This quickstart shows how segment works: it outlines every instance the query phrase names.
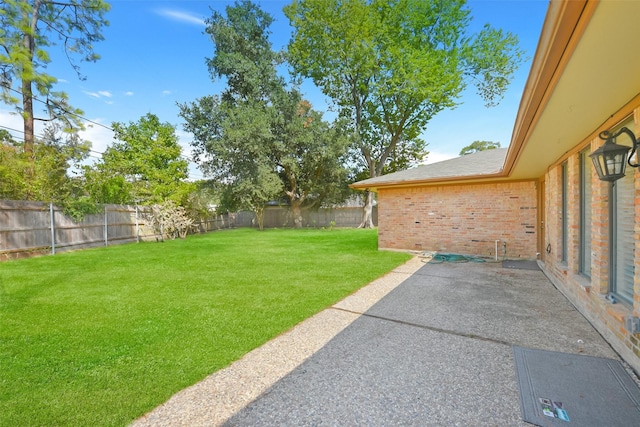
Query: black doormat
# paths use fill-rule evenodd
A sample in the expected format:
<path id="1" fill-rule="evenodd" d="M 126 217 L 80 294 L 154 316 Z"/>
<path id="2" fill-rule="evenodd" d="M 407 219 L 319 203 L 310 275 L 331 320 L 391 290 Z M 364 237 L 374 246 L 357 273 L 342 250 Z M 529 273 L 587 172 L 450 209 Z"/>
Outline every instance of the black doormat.
<path id="1" fill-rule="evenodd" d="M 571 426 L 592 427 L 636 426 L 640 425 L 640 389 L 619 361 L 611 359 L 582 355 L 522 348 L 513 346 L 517 378 L 520 391 L 522 417 L 524 421 L 540 426 Z"/>
<path id="2" fill-rule="evenodd" d="M 503 268 L 519 269 L 532 270 L 540 270 L 540 269 L 536 261 L 528 260 L 505 260 L 501 263 Z"/>

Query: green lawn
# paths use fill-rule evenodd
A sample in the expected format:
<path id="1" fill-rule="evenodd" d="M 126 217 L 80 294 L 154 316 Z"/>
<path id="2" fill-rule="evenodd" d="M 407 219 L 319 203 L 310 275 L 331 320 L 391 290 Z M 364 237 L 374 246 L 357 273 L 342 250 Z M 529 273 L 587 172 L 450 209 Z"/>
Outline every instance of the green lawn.
<path id="1" fill-rule="evenodd" d="M 176 392 L 196 382 L 399 265 L 409 258 L 408 254 L 377 251 L 375 230 L 270 230 L 262 232 L 249 229 L 240 229 L 189 237 L 185 240 L 124 245 L 10 262 L 0 263 L 0 426 L 111 426 L 124 425 L 163 402 Z"/>

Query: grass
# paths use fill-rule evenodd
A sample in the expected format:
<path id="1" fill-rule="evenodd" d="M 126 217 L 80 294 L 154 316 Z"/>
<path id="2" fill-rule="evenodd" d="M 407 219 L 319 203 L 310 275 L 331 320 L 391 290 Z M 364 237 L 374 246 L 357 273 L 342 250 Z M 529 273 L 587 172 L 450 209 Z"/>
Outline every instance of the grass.
<path id="1" fill-rule="evenodd" d="M 200 380 L 404 262 L 410 257 L 406 254 L 378 251 L 376 230 L 270 230 L 262 232 L 249 229 L 238 229 L 161 243 L 141 243 L 0 263 L 0 426 L 123 426 L 163 402 L 176 392 Z"/>

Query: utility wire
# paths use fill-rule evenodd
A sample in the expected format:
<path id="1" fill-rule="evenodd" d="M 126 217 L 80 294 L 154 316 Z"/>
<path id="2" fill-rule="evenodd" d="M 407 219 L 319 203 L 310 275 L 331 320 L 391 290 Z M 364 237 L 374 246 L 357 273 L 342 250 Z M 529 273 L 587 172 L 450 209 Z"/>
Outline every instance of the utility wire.
<path id="1" fill-rule="evenodd" d="M 55 105 L 66 113 L 73 116 L 78 118 L 84 121 L 103 128 L 112 132 L 115 132 L 113 128 L 98 122 L 92 120 L 77 114 L 69 111 L 63 107 L 56 103 L 52 101 Z M 181 153 L 179 157 L 185 160 L 190 163 L 198 165 L 192 158 Z M 7 127 L 2 125 L 0 125 L 2 128 L 16 132 L 22 133 L 24 136 L 25 132 L 24 131 Z M 32 95 L 32 99 L 45 105 L 48 105 L 48 103 Z M 10 87 L 8 87 L 9 90 L 18 94 L 22 96 L 22 92 Z M 193 177 L 197 179 L 205 180 L 205 177 L 201 175 L 198 175 Z M 105 154 L 94 150 L 93 150 L 88 151 L 101 155 Z M 37 135 L 41 138 L 44 137 L 41 135 Z"/>
<path id="2" fill-rule="evenodd" d="M 14 132 L 17 132 L 22 134 L 26 133 L 23 131 L 18 129 L 12 128 L 2 125 L 0 125 L 0 129 L 1 128 Z M 101 156 L 105 153 L 101 152 L 91 149 L 89 149 L 86 151 L 97 154 Z M 41 139 L 45 139 L 43 135 L 34 135 Z M 23 142 L 24 142 L 24 137 L 17 137 Z M 96 156 L 89 156 L 98 159 L 100 159 L 100 157 Z M 12 138 L 16 138 L 15 134 Z"/>
<path id="3" fill-rule="evenodd" d="M 93 155 L 90 154 L 87 156 L 95 159 L 100 160 L 105 153 L 92 149 L 86 150 L 90 153 L 98 154 L 97 155 Z M 22 134 L 26 133 L 24 131 L 2 125 L 0 125 L 0 129 L 1 128 L 14 132 L 17 132 Z M 205 176 L 198 174 L 192 174 L 190 170 L 189 173 L 190 177 L 195 179 L 206 180 Z M 16 137 L 14 134 L 12 137 L 15 139 L 19 139 L 20 141 L 24 142 L 24 137 Z M 43 135 L 36 135 L 39 139 L 44 139 Z M 179 155 L 187 160 L 189 159 L 185 156 Z M 191 162 L 194 163 L 196 162 Z"/>

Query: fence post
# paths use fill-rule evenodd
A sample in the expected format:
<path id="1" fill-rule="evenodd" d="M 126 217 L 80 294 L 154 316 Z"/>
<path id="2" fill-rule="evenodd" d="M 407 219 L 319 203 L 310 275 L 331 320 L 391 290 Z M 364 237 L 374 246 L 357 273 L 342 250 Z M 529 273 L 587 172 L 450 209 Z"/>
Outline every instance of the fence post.
<path id="1" fill-rule="evenodd" d="M 136 235 L 136 242 L 139 243 L 139 211 L 137 203 L 136 202 L 135 209 L 135 217 Z"/>
<path id="2" fill-rule="evenodd" d="M 107 210 L 107 206 L 105 203 L 104 208 L 104 234 L 105 246 L 108 246 L 108 219 Z"/>
<path id="3" fill-rule="evenodd" d="M 50 214 L 51 234 L 51 247 L 52 255 L 55 255 L 55 220 L 53 203 L 50 203 Z"/>

